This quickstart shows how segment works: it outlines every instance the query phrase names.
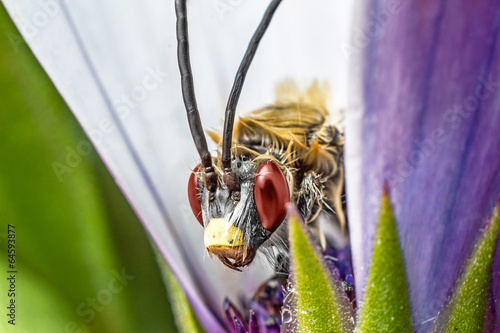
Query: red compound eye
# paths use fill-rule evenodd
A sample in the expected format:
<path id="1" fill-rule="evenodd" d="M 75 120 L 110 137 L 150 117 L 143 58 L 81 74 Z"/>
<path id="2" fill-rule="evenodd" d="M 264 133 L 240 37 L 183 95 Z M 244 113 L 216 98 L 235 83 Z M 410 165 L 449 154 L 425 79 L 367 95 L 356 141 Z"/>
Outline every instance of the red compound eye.
<path id="1" fill-rule="evenodd" d="M 283 173 L 275 163 L 271 162 L 265 162 L 259 169 L 255 180 L 254 193 L 254 197 L 259 217 L 263 227 L 267 230 L 272 232 L 277 229 L 284 219 L 287 212 L 287 205 L 289 201 L 289 191 L 287 182 Z"/>
<path id="2" fill-rule="evenodd" d="M 198 179 L 196 173 L 198 173 L 200 169 L 198 165 L 193 171 L 190 176 L 188 183 L 188 196 L 190 205 L 193 212 L 199 223 L 203 226 L 203 220 L 202 213 L 201 202 L 199 194 Z"/>

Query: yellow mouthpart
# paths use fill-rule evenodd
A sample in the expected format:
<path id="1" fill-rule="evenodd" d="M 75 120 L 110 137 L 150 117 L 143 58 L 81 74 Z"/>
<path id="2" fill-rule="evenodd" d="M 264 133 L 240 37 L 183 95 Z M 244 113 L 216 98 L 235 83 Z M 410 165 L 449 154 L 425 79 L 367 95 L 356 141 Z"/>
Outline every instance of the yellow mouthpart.
<path id="1" fill-rule="evenodd" d="M 247 245 L 244 239 L 243 232 L 239 228 L 231 224 L 227 219 L 223 218 L 212 218 L 205 229 L 204 234 L 204 243 L 206 248 L 231 247 L 237 247 Z"/>

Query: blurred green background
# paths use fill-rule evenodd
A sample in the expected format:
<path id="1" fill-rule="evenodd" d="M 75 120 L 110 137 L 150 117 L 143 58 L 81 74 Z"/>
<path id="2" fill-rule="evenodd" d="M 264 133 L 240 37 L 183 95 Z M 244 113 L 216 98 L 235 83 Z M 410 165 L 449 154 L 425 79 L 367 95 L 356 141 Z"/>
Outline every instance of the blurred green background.
<path id="1" fill-rule="evenodd" d="M 83 157 L 66 159 L 78 148 L 90 147 L 88 140 L 70 111 L 22 39 L 1 3 L 0 6 L 0 237 L 0 309 L 0 332 L 176 332 L 166 292 L 146 233 L 96 153 L 93 149 Z M 16 232 L 16 316 L 15 327 L 7 323 L 8 289 L 7 227 L 14 224 Z M 67 172 L 58 176 L 54 168 L 62 168 Z M 117 275 L 128 276 L 120 280 Z"/>

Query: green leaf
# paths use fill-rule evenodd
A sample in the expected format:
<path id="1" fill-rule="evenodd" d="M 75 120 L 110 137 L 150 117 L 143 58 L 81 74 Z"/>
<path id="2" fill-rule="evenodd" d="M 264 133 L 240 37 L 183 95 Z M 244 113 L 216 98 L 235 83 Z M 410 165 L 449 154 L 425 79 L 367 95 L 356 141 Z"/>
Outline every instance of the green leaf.
<path id="1" fill-rule="evenodd" d="M 292 212 L 289 216 L 289 228 L 290 250 L 292 265 L 292 288 L 288 293 L 292 293 L 293 303 L 285 312 L 290 310 L 289 315 L 283 315 L 286 330 L 287 322 L 291 325 L 287 331 L 310 333 L 315 332 L 324 332 L 341 333 L 352 332 L 354 328 L 354 319 L 351 306 L 347 297 L 341 286 L 337 281 L 333 281 L 329 272 L 315 246 L 307 234 L 297 212 Z"/>
<path id="2" fill-rule="evenodd" d="M 469 333 L 478 332 L 483 332 L 483 327 L 485 322 L 489 288 L 490 288 L 491 270 L 498 234 L 500 221 L 500 206 L 497 206 L 489 224 L 475 246 L 472 256 L 466 264 L 464 271 L 457 283 L 456 288 L 453 292 L 450 300 L 445 305 L 443 309 L 438 316 L 430 332 L 465 332 Z"/>
<path id="3" fill-rule="evenodd" d="M 375 238 L 368 280 L 364 300 L 361 307 L 359 320 L 356 329 L 356 333 L 387 332 L 413 332 L 410 300 L 404 262 L 399 241 L 394 215 L 387 192 L 382 194 L 381 209 Z"/>
<path id="4" fill-rule="evenodd" d="M 183 290 L 177 279 L 166 263 L 164 259 L 156 249 L 156 257 L 162 273 L 165 284 L 167 288 L 171 303 L 172 309 L 175 315 L 175 319 L 179 332 L 184 333 L 203 333 L 204 331 L 195 314 L 184 291 Z"/>

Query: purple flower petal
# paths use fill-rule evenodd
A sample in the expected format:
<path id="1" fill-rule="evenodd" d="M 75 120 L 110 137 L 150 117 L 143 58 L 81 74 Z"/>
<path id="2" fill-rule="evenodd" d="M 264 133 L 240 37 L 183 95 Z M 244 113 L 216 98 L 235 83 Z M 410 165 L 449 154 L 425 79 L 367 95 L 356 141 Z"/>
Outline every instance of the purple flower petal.
<path id="1" fill-rule="evenodd" d="M 223 306 L 225 319 L 228 327 L 232 333 L 239 333 L 246 329 L 244 323 L 243 317 L 236 307 L 227 299 L 225 299 Z"/>
<path id="2" fill-rule="evenodd" d="M 260 329 L 260 325 L 259 324 L 256 313 L 252 310 L 250 310 L 249 327 L 249 333 L 262 333 Z"/>
<path id="3" fill-rule="evenodd" d="M 235 317 L 234 319 L 235 329 L 236 327 L 235 333 L 248 333 L 248 332 L 245 327 L 243 323 L 239 318 Z"/>
<path id="4" fill-rule="evenodd" d="M 414 321 L 418 332 L 426 331 L 443 303 L 473 245 L 491 213 L 500 193 L 500 45 L 498 39 L 500 24 L 500 8 L 497 3 L 485 1 L 379 1 L 370 2 L 364 9 L 365 25 L 354 32 L 353 50 L 361 55 L 363 64 L 358 82 L 353 85 L 358 99 L 353 101 L 352 112 L 347 112 L 346 139 L 346 168 L 348 203 L 358 299 L 362 299 L 362 291 L 366 280 L 383 183 L 388 183 L 404 251 L 414 313 Z M 494 287 L 499 283 L 496 277 Z"/>

